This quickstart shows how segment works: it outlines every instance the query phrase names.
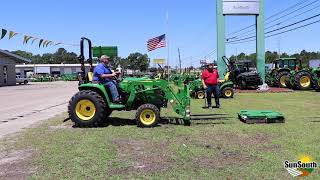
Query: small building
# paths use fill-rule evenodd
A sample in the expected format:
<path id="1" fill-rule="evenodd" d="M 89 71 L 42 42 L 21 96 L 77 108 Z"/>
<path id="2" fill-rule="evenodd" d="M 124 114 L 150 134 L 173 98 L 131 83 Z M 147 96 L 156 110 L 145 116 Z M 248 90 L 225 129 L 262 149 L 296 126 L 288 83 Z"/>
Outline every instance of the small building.
<path id="1" fill-rule="evenodd" d="M 319 68 L 320 66 L 320 59 L 313 59 L 315 60 L 310 60 L 309 63 L 309 67 L 314 68 Z"/>
<path id="2" fill-rule="evenodd" d="M 16 78 L 15 65 L 18 63 L 26 63 L 30 62 L 30 60 L 14 54 L 10 52 L 3 50 L 0 49 L 0 87 L 3 86 L 8 86 L 15 85 L 16 83 Z"/>
<path id="3" fill-rule="evenodd" d="M 17 75 L 25 76 L 28 77 L 32 74 L 33 75 L 41 75 L 58 76 L 66 74 L 73 74 L 80 73 L 81 71 L 81 64 L 19 64 L 21 65 L 16 65 L 16 69 L 15 71 Z M 90 68 L 89 64 L 85 64 L 86 72 L 88 72 Z"/>

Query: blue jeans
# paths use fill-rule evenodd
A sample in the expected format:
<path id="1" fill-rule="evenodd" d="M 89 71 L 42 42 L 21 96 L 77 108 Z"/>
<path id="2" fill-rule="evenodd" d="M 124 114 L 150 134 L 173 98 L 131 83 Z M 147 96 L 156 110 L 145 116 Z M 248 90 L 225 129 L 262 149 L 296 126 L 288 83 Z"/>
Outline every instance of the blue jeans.
<path id="1" fill-rule="evenodd" d="M 109 89 L 111 93 L 113 102 L 118 101 L 119 99 L 119 95 L 118 90 L 114 82 L 112 81 L 106 83 L 104 84 L 108 89 L 109 87 Z"/>
<path id="2" fill-rule="evenodd" d="M 206 92 L 207 96 L 208 107 L 212 107 L 212 101 L 211 103 L 212 94 L 214 94 L 216 106 L 220 106 L 219 100 L 220 94 L 220 89 L 218 85 L 210 86 L 211 85 L 207 86 Z"/>

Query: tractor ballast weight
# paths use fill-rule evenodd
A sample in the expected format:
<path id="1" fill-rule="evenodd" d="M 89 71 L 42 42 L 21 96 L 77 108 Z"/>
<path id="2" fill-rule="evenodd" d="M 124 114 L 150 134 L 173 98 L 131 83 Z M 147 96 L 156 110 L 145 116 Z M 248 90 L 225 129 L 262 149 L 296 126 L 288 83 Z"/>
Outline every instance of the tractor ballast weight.
<path id="1" fill-rule="evenodd" d="M 156 127 L 160 120 L 160 109 L 167 106 L 168 101 L 169 102 L 175 113 L 182 117 L 185 125 L 190 125 L 190 95 L 189 86 L 184 86 L 184 88 L 179 88 L 177 93 L 173 90 L 167 81 L 160 79 L 157 80 L 148 78 L 126 78 L 119 82 L 118 91 L 122 98 L 122 104 L 116 104 L 111 101 L 111 95 L 110 90 L 103 85 L 92 81 L 92 73 L 93 69 L 92 64 L 91 41 L 86 38 L 82 38 L 80 44 L 80 55 L 78 59 L 84 68 L 84 41 L 88 41 L 89 45 L 89 57 L 88 61 L 91 67 L 88 76 L 83 67 L 82 69 L 82 80 L 79 81 L 79 92 L 74 95 L 69 102 L 68 111 L 69 117 L 77 127 L 95 127 L 108 122 L 107 120 L 113 111 L 126 111 L 137 110 L 135 118 L 140 127 Z"/>

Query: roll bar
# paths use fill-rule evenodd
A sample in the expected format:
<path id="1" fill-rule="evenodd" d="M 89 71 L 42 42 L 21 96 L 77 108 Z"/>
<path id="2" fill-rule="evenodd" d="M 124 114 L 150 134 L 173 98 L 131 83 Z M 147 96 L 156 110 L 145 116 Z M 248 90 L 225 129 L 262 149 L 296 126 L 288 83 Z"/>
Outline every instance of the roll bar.
<path id="1" fill-rule="evenodd" d="M 83 81 L 84 79 L 87 83 L 88 79 L 86 78 L 85 65 L 84 48 L 84 42 L 87 41 L 88 43 L 89 56 L 87 60 L 87 61 L 89 64 L 90 68 L 90 72 L 93 72 L 93 68 L 92 63 L 93 63 L 92 52 L 92 44 L 91 40 L 85 37 L 82 37 L 80 43 L 80 54 L 78 58 L 79 61 L 81 65 L 81 72 L 82 70 L 81 75 Z"/>

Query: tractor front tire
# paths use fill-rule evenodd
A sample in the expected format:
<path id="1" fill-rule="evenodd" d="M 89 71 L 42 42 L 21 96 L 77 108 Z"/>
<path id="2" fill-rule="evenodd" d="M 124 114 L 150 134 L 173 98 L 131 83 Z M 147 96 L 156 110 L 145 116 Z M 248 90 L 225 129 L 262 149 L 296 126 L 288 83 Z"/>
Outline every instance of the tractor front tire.
<path id="1" fill-rule="evenodd" d="M 307 90 L 311 89 L 312 85 L 312 78 L 311 74 L 305 71 L 300 71 L 302 72 L 297 73 L 294 78 L 295 80 L 295 84 L 298 90 Z"/>
<path id="2" fill-rule="evenodd" d="M 87 90 L 83 90 L 74 95 L 69 102 L 68 111 L 69 116 L 74 123 L 76 128 L 77 127 L 96 127 L 106 119 L 106 105 L 104 99 L 97 93 L 93 91 Z"/>
<path id="3" fill-rule="evenodd" d="M 279 73 L 276 77 L 276 82 L 278 87 L 283 88 L 287 88 L 286 81 L 287 78 L 289 74 L 289 72 L 285 71 L 283 71 Z"/>
<path id="4" fill-rule="evenodd" d="M 204 99 L 205 97 L 205 92 L 203 91 L 198 91 L 196 94 L 196 98 L 199 99 Z"/>
<path id="5" fill-rule="evenodd" d="M 222 96 L 224 98 L 233 98 L 234 94 L 234 91 L 232 87 L 226 87 L 221 90 Z"/>
<path id="6" fill-rule="evenodd" d="M 135 120 L 136 118 L 139 127 L 147 128 L 156 127 L 158 124 L 160 120 L 160 111 L 155 105 L 151 104 L 142 104 L 137 110 Z"/>

